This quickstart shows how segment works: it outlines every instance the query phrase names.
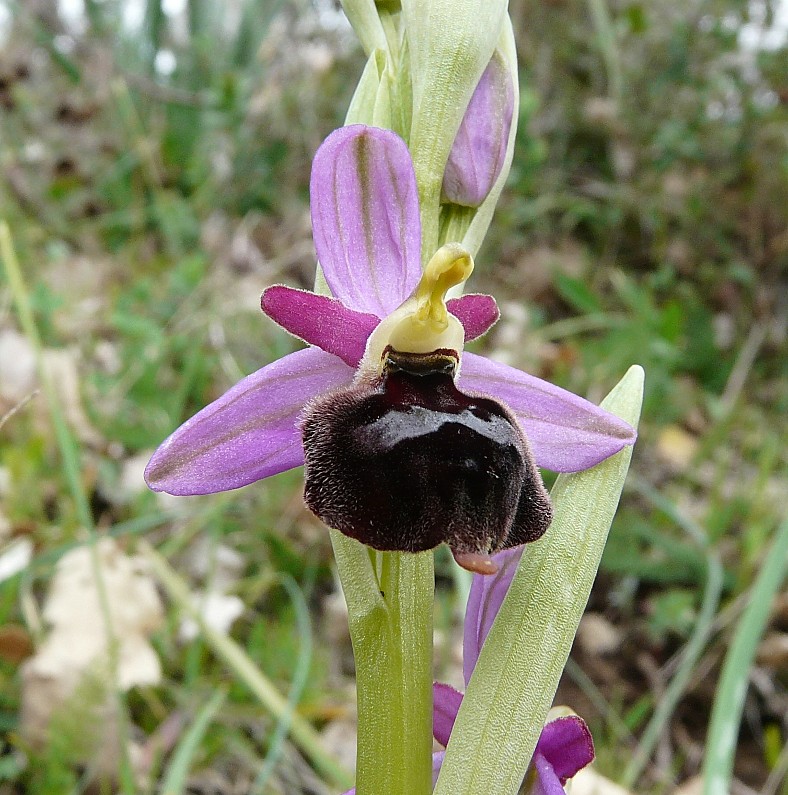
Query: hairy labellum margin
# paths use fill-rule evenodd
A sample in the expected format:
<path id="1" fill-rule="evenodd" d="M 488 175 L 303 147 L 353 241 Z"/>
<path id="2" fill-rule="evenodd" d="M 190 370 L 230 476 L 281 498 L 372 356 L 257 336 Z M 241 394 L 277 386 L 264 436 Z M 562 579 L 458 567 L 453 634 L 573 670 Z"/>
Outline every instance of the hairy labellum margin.
<path id="1" fill-rule="evenodd" d="M 454 383 L 457 355 L 445 349 L 426 354 L 401 353 L 388 349 L 380 376 L 358 380 L 348 387 L 319 398 L 308 405 L 302 427 L 305 456 L 305 502 L 312 511 L 328 525 L 378 550 L 420 552 L 447 542 L 456 557 L 482 555 L 535 540 L 545 532 L 552 518 L 551 504 L 523 433 L 510 411 L 492 398 L 461 393 Z"/>

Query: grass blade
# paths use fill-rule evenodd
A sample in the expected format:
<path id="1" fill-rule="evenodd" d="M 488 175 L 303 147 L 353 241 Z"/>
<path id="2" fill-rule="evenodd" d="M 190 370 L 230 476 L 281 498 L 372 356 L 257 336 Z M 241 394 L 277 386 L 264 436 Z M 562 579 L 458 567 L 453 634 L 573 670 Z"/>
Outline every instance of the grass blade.
<path id="1" fill-rule="evenodd" d="M 190 728 L 183 737 L 175 751 L 161 788 L 162 795 L 179 795 L 185 791 L 187 779 L 192 761 L 198 751 L 201 742 L 214 717 L 223 704 L 226 694 L 223 690 L 218 690 L 199 712 Z"/>
<path id="2" fill-rule="evenodd" d="M 639 493 L 646 498 L 657 508 L 663 511 L 677 524 L 681 526 L 706 555 L 706 580 L 701 607 L 694 629 L 683 650 L 679 667 L 659 701 L 653 714 L 642 735 L 638 748 L 628 764 L 621 781 L 624 787 L 631 790 L 640 777 L 660 739 L 689 683 L 694 668 L 701 655 L 712 632 L 714 619 L 721 599 L 724 580 L 724 569 L 716 553 L 710 545 L 703 529 L 679 512 L 675 505 L 658 493 L 652 487 L 636 478 L 631 480 Z"/>
<path id="3" fill-rule="evenodd" d="M 729 650 L 724 661 L 719 684 L 715 697 L 707 739 L 706 754 L 703 767 L 704 795 L 725 795 L 729 792 L 739 727 L 751 668 L 756 649 L 765 627 L 774 598 L 788 570 L 788 519 L 778 529 L 774 542 L 764 556 L 763 566 L 751 589 L 749 602 L 740 619 Z"/>
<path id="4" fill-rule="evenodd" d="M 289 712 L 289 704 L 272 683 L 250 658 L 244 649 L 228 636 L 213 629 L 206 624 L 193 602 L 187 586 L 157 551 L 144 541 L 140 545 L 140 552 L 144 555 L 167 594 L 178 606 L 198 622 L 203 637 L 214 653 L 258 699 L 265 709 L 278 719 Z M 289 736 L 311 761 L 317 771 L 335 786 L 347 788 L 352 785 L 352 776 L 323 748 L 320 736 L 312 726 L 297 713 L 290 713 Z"/>
<path id="5" fill-rule="evenodd" d="M 251 793 L 265 793 L 264 787 L 272 773 L 283 749 L 283 745 L 289 731 L 296 708 L 307 683 L 312 659 L 312 635 L 310 613 L 305 597 L 295 580 L 284 573 L 280 578 L 281 585 L 287 592 L 294 607 L 299 633 L 300 647 L 287 702 L 287 710 L 277 717 L 277 723 L 268 744 L 268 751 L 260 771 L 252 788 Z"/>

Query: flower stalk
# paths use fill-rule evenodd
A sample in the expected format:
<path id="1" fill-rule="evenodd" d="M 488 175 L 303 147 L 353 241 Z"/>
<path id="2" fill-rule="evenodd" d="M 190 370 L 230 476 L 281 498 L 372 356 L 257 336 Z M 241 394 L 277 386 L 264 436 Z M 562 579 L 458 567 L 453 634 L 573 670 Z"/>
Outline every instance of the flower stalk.
<path id="1" fill-rule="evenodd" d="M 344 593 L 347 601 L 356 668 L 358 715 L 358 736 L 356 794 L 361 795 L 425 795 L 431 791 L 432 705 L 432 643 L 433 557 L 431 552 L 416 554 L 374 551 L 333 530 L 331 536 Z"/>

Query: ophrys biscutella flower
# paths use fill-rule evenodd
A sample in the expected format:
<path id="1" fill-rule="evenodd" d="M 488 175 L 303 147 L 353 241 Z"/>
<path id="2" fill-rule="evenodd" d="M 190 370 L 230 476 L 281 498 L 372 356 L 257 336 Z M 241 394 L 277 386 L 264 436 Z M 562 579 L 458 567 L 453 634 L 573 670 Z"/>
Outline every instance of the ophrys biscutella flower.
<path id="1" fill-rule="evenodd" d="M 471 256 L 455 243 L 442 247 L 421 272 L 418 192 L 406 143 L 390 131 L 356 124 L 333 132 L 316 153 L 311 177 L 311 211 L 316 251 L 332 297 L 277 285 L 265 290 L 261 307 L 275 322 L 311 346 L 282 358 L 248 376 L 177 429 L 154 454 L 145 472 L 150 488 L 178 495 L 205 494 L 237 488 L 305 463 L 306 503 L 332 526 L 378 549 L 420 551 L 447 541 L 459 562 L 476 571 L 495 571 L 488 554 L 539 537 L 549 523 L 549 504 L 536 466 L 566 473 L 588 468 L 635 441 L 632 427 L 582 398 L 509 366 L 463 351 L 463 343 L 486 332 L 499 316 L 492 297 L 472 294 L 446 302 L 446 290 L 466 280 L 472 268 Z"/>

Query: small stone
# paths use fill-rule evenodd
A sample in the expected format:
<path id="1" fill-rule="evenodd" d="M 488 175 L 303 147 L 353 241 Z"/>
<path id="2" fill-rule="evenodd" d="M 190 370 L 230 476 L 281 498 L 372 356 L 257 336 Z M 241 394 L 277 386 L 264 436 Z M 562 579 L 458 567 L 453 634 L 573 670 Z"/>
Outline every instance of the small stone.
<path id="1" fill-rule="evenodd" d="M 661 459 L 677 471 L 684 471 L 690 466 L 696 454 L 698 447 L 698 440 L 678 425 L 669 425 L 662 430 L 657 440 L 657 452 Z"/>
<path id="2" fill-rule="evenodd" d="M 33 347 L 25 336 L 12 329 L 6 329 L 0 332 L 0 403 L 7 403 L 9 408 L 22 401 L 36 388 L 37 382 L 35 355 Z"/>
<path id="3" fill-rule="evenodd" d="M 592 766 L 587 766 L 579 771 L 571 780 L 571 791 L 572 795 L 631 795 L 630 791 L 622 787 L 598 773 L 594 770 Z"/>
<path id="4" fill-rule="evenodd" d="M 620 649 L 622 641 L 621 631 L 600 613 L 587 613 L 582 617 L 577 634 L 577 640 L 582 650 L 590 656 L 603 656 L 613 654 Z"/>
<path id="5" fill-rule="evenodd" d="M 788 633 L 782 632 L 769 632 L 759 646 L 757 652 L 757 661 L 761 664 L 777 670 L 784 670 L 788 671 Z"/>

